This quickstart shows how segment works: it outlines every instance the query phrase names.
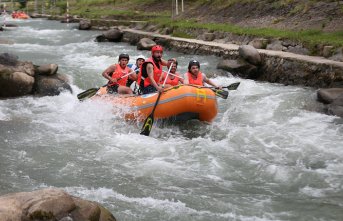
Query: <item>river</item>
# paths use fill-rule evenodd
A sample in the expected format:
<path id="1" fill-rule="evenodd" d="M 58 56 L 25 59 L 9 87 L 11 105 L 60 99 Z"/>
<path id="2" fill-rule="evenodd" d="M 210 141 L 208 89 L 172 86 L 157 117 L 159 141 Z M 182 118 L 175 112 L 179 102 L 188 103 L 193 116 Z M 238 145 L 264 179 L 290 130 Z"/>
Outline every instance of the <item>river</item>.
<path id="1" fill-rule="evenodd" d="M 231 76 L 214 78 L 216 82 L 225 85 L 238 81 L 242 82 L 237 91 L 231 91 L 228 100 L 218 99 L 219 113 L 212 125 L 196 121 L 154 126 L 150 137 L 139 136 L 140 124 L 124 122 L 120 111 L 114 113 L 111 106 L 103 103 L 87 101 L 80 103 L 75 95 L 86 89 L 102 85 L 106 82 L 100 73 L 108 66 L 116 61 L 120 52 L 130 53 L 132 62 L 139 55 L 149 56 L 149 51 L 137 51 L 136 47 L 123 43 L 95 43 L 94 38 L 101 32 L 95 31 L 79 31 L 76 24 L 64 24 L 54 21 L 37 19 L 24 21 L 9 21 L 20 25 L 17 29 L 0 33 L 0 37 L 14 41 L 14 45 L 0 45 L 0 53 L 11 52 L 19 56 L 19 60 L 28 60 L 36 64 L 55 63 L 59 65 L 59 72 L 67 74 L 71 79 L 74 92 L 51 97 L 25 97 L 0 100 L 0 194 L 22 191 L 29 191 L 45 187 L 59 187 L 74 195 L 101 203 L 111 211 L 118 220 L 338 220 L 343 219 L 343 124 L 341 119 L 318 112 L 324 107 L 316 101 L 316 90 L 312 88 L 298 87 L 241 79 Z M 209 56 L 187 55 L 165 50 L 164 57 L 178 57 L 180 72 L 184 72 L 189 60 L 195 58 L 200 61 L 202 70 L 206 73 L 214 71 L 219 58 Z"/>

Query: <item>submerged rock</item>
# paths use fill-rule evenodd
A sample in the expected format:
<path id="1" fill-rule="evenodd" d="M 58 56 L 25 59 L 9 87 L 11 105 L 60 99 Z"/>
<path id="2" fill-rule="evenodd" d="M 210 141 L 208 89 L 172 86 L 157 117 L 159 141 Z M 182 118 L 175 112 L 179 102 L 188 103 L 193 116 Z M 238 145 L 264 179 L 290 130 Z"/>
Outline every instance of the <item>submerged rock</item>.
<path id="1" fill-rule="evenodd" d="M 115 217 L 106 209 L 95 202 L 88 201 L 77 197 L 72 196 L 60 189 L 54 188 L 45 189 L 29 192 L 24 192 L 8 194 L 0 197 L 0 220 L 23 221 L 30 220 L 39 221 L 43 220 L 50 221 L 61 220 L 68 221 L 66 220 L 81 221 L 89 220 L 96 221 L 116 221 Z"/>
<path id="2" fill-rule="evenodd" d="M 329 104 L 327 106 L 327 113 L 333 115 L 340 116 L 338 117 L 343 117 L 343 88 L 330 88 L 326 89 L 321 89 L 317 91 L 317 97 L 319 101 L 325 104 Z"/>

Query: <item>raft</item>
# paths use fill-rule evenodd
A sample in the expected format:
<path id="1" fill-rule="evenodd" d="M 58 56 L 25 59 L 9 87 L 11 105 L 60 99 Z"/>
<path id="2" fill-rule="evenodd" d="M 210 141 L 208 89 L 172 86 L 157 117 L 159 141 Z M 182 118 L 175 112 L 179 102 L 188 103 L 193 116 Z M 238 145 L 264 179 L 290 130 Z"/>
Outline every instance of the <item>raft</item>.
<path id="1" fill-rule="evenodd" d="M 179 121 L 183 121 L 193 119 L 197 119 L 201 121 L 210 122 L 216 117 L 218 111 L 217 108 L 217 102 L 215 93 L 210 89 L 192 85 L 179 85 L 167 89 L 162 93 L 154 114 L 154 119 L 174 119 Z M 108 102 L 116 106 L 121 106 L 125 107 L 124 110 L 125 120 L 137 120 L 142 121 L 151 113 L 158 96 L 158 93 L 154 93 L 142 95 L 129 95 L 107 94 L 107 87 L 101 87 L 92 99 L 101 100 L 105 102 Z"/>

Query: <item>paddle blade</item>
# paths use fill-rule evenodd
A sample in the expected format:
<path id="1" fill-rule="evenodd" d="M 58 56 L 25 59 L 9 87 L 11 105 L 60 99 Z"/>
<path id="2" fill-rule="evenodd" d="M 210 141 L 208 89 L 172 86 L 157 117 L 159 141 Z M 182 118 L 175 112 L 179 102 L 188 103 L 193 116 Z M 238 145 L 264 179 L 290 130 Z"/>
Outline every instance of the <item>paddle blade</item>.
<path id="1" fill-rule="evenodd" d="M 97 92 L 99 88 L 92 88 L 90 89 L 89 89 L 77 95 L 77 98 L 81 101 L 91 97 L 95 95 Z"/>
<path id="2" fill-rule="evenodd" d="M 140 133 L 142 135 L 149 136 L 150 132 L 151 131 L 154 120 L 153 113 L 149 115 L 146 119 L 143 125 L 142 129 Z"/>
<path id="3" fill-rule="evenodd" d="M 240 84 L 240 82 L 235 82 L 237 83 L 233 83 L 226 87 L 228 90 L 236 90 Z"/>
<path id="4" fill-rule="evenodd" d="M 220 97 L 224 99 L 227 99 L 229 94 L 229 92 L 224 90 L 217 89 L 213 89 L 214 93 L 215 91 L 216 96 Z"/>

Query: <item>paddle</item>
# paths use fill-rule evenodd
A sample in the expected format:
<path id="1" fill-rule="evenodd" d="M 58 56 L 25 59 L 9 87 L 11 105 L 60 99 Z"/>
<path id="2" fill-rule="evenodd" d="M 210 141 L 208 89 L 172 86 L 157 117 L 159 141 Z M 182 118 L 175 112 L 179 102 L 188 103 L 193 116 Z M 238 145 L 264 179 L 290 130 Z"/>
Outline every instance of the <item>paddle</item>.
<path id="1" fill-rule="evenodd" d="M 209 88 L 215 92 L 217 96 L 218 96 L 224 99 L 228 99 L 227 98 L 229 94 L 229 92 L 218 88 L 210 87 L 203 87 L 205 88 Z M 236 90 L 240 84 L 240 82 L 235 82 L 237 83 L 233 83 L 228 86 L 222 87 L 223 89 L 225 88 L 229 90 Z"/>
<path id="2" fill-rule="evenodd" d="M 91 97 L 95 95 L 100 88 L 93 88 L 89 89 L 83 92 L 78 94 L 77 97 L 80 101 L 84 100 Z M 136 72 L 134 71 L 132 72 L 131 72 L 123 76 L 116 80 L 119 80 L 128 76 Z M 103 87 L 107 85 L 106 83 L 105 85 L 101 86 Z"/>
<path id="3" fill-rule="evenodd" d="M 151 131 L 154 120 L 154 112 L 157 106 L 161 96 L 162 92 L 159 92 L 157 99 L 155 103 L 152 111 L 150 115 L 145 119 L 142 129 L 140 133 L 142 135 L 149 136 L 150 132 Z M 173 62 L 172 62 L 167 73 L 167 75 L 162 86 L 163 89 L 165 84 L 171 69 L 173 64 Z"/>

